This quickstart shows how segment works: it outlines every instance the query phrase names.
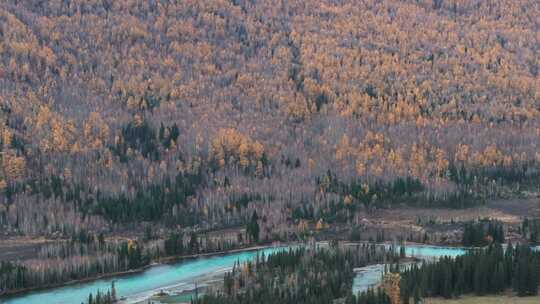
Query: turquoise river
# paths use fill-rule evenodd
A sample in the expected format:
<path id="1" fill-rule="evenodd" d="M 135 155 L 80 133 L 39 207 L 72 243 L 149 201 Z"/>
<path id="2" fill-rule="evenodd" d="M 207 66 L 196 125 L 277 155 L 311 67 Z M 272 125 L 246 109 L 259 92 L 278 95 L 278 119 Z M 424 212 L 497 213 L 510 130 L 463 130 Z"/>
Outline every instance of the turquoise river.
<path id="1" fill-rule="evenodd" d="M 182 261 L 175 264 L 161 264 L 150 267 L 143 272 L 88 282 L 32 292 L 4 299 L 0 298 L 0 304 L 79 304 L 87 300 L 89 294 L 108 290 L 114 280 L 118 297 L 125 297 L 124 303 L 137 303 L 162 290 L 173 291 L 192 290 L 196 282 L 207 280 L 208 276 L 222 274 L 231 268 L 237 260 L 241 262 L 254 259 L 257 254 L 269 254 L 283 249 L 286 247 L 276 247 L 250 251 L 239 252 L 204 258 Z"/>
<path id="2" fill-rule="evenodd" d="M 235 262 L 253 260 L 257 254 L 270 254 L 288 247 L 273 247 L 256 250 L 232 253 L 216 256 L 182 261 L 172 264 L 161 264 L 152 266 L 142 272 L 126 275 L 65 286 L 21 294 L 11 297 L 0 298 L 0 304 L 42 304 L 46 303 L 65 304 L 77 304 L 85 302 L 89 294 L 108 290 L 114 280 L 118 297 L 123 299 L 120 303 L 139 303 L 149 298 L 161 290 L 164 290 L 172 294 L 178 294 L 184 291 L 193 290 L 197 283 L 203 285 L 207 282 L 221 279 L 224 273 L 232 268 Z M 406 245 L 406 255 L 424 259 L 431 259 L 443 256 L 457 256 L 465 253 L 466 249 L 460 248 L 413 245 Z M 355 292 L 362 291 L 375 284 L 380 280 L 384 265 L 373 265 L 356 269 L 356 276 L 353 286 Z"/>

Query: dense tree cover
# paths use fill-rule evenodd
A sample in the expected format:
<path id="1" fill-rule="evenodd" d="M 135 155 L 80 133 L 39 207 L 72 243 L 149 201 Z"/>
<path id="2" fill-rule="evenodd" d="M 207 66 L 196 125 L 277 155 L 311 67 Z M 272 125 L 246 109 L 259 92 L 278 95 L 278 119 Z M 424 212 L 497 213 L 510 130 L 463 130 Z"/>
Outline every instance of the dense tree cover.
<path id="1" fill-rule="evenodd" d="M 149 252 L 144 249 L 141 244 L 133 241 L 114 243 L 106 242 L 100 238 L 96 239 L 87 237 L 84 242 L 74 241 L 63 244 L 42 249 L 39 259 L 26 261 L 22 265 L 6 262 L 1 264 L 0 279 L 0 291 L 5 292 L 27 288 L 49 286 L 97 275 L 134 269 L 147 265 L 150 260 Z"/>
<path id="2" fill-rule="evenodd" d="M 521 229 L 522 234 L 532 243 L 539 243 L 540 241 L 540 219 L 538 218 L 524 218 Z"/>
<path id="3" fill-rule="evenodd" d="M 26 270 L 23 266 L 8 262 L 0 261 L 0 291 L 10 290 L 11 289 L 15 289 L 24 284 L 24 274 Z"/>
<path id="4" fill-rule="evenodd" d="M 474 192 L 469 191 L 464 188 L 454 192 L 436 194 L 426 191 L 426 187 L 422 184 L 420 180 L 409 177 L 405 178 L 397 178 L 390 182 L 376 182 L 371 184 L 358 180 L 354 180 L 348 184 L 339 181 L 335 174 L 329 171 L 322 177 L 316 180 L 321 191 L 340 194 L 344 198 L 343 201 L 347 200 L 348 209 L 353 213 L 358 204 L 362 204 L 368 210 L 373 207 L 389 207 L 402 204 L 424 207 L 440 207 L 461 208 L 468 207 L 483 203 L 484 200 L 482 196 Z"/>
<path id="5" fill-rule="evenodd" d="M 538 6 L 534 0 L 471 1 L 393 0 L 335 1 L 214 0 L 199 1 L 4 0 L 0 4 L 0 231 L 4 234 L 70 238 L 82 231 L 111 233 L 144 228 L 149 221 L 165 236 L 181 226 L 200 231 L 233 227 L 248 227 L 253 240 L 286 239 L 301 232 L 305 220 L 314 223 L 352 222 L 358 209 L 403 204 L 426 206 L 468 207 L 494 196 L 519 194 L 540 187 L 539 114 Z M 58 269 L 76 262 L 71 259 Z"/>
<path id="6" fill-rule="evenodd" d="M 419 202 L 423 205 L 468 206 L 491 196 L 515 193 L 539 185 L 539 155 L 536 148 L 539 134 L 538 103 L 538 24 L 533 21 L 539 12 L 533 0 L 488 2 L 464 1 L 322 1 L 198 1 L 23 1 L 7 0 L 0 5 L 0 85 L 0 136 L 2 156 L 0 170 L 0 225 L 12 233 L 38 234 L 69 230 L 109 228 L 110 221 L 119 222 L 160 219 L 174 213 L 170 203 L 148 215 L 88 214 L 98 203 L 94 196 L 120 201 L 121 209 L 133 203 L 141 211 L 140 198 L 153 199 L 152 188 L 178 175 L 198 172 L 199 165 L 207 169 L 187 213 L 198 219 L 185 220 L 186 226 L 196 223 L 207 228 L 248 223 L 255 208 L 266 221 L 260 231 L 272 230 L 285 235 L 292 213 L 304 207 L 314 211 L 313 220 L 335 217 L 347 221 L 347 215 L 323 214 L 337 198 L 320 193 L 320 178 L 329 170 L 351 190 L 350 199 L 368 205 Z M 57 176 L 65 187 L 91 190 L 94 201 L 72 204 L 62 196 L 42 196 L 30 185 L 30 181 L 44 181 Z M 261 198 L 231 213 L 231 197 L 260 194 Z M 370 189 L 361 195 L 357 188 Z M 32 208 L 40 203 L 47 208 Z"/>
<path id="7" fill-rule="evenodd" d="M 380 287 L 375 290 L 370 288 L 365 292 L 361 292 L 360 294 L 356 295 L 353 294 L 348 296 L 345 300 L 345 304 L 391 304 L 389 297 L 383 291 Z"/>
<path id="8" fill-rule="evenodd" d="M 204 182 L 202 171 L 192 173 L 178 173 L 174 179 L 166 178 L 160 183 L 149 185 L 145 187 L 141 185 L 136 192 L 133 198 L 127 197 L 121 193 L 119 197 L 97 197 L 93 212 L 115 222 L 127 222 L 164 220 L 184 226 L 192 226 L 196 224 L 199 217 L 196 210 L 190 210 L 188 203 L 188 198 L 195 195 L 198 187 Z"/>
<path id="9" fill-rule="evenodd" d="M 153 255 L 174 256 L 191 255 L 200 253 L 221 252 L 232 249 L 236 249 L 243 245 L 243 237 L 234 236 L 234 238 L 228 239 L 218 236 L 212 237 L 207 234 L 200 235 L 194 232 L 187 234 L 180 232 L 172 232 L 163 240 L 158 240 L 157 248 L 153 251 Z"/>
<path id="10" fill-rule="evenodd" d="M 334 300 L 351 296 L 352 281 L 354 277 L 353 268 L 376 262 L 393 261 L 398 258 L 393 251 L 380 246 L 372 245 L 360 245 L 345 249 L 333 248 L 311 248 L 301 247 L 275 253 L 268 256 L 257 257 L 253 263 L 250 262 L 235 266 L 232 271 L 225 275 L 223 291 L 213 294 L 206 295 L 196 301 L 196 303 L 205 304 L 218 303 L 222 304 L 245 303 L 330 303 Z"/>
<path id="11" fill-rule="evenodd" d="M 466 223 L 464 227 L 462 242 L 463 246 L 470 247 L 480 246 L 484 246 L 494 242 L 501 244 L 505 242 L 505 236 L 503 224 L 501 222 L 494 220 L 484 219 L 479 221 Z"/>
<path id="12" fill-rule="evenodd" d="M 147 121 L 141 121 L 138 119 L 126 125 L 122 128 L 120 137 L 116 141 L 116 145 L 113 150 L 119 156 L 120 160 L 126 162 L 129 156 L 133 156 L 135 152 L 139 152 L 143 156 L 155 160 L 159 159 L 157 136 L 154 129 L 150 126 Z"/>
<path id="13" fill-rule="evenodd" d="M 540 253 L 533 251 L 530 247 L 522 245 L 514 247 L 509 244 L 505 251 L 500 244 L 490 245 L 487 249 L 470 251 L 463 256 L 453 258 L 445 257 L 436 262 L 425 263 L 420 266 L 414 265 L 410 268 L 402 272 L 401 292 L 404 303 L 408 303 L 408 299 L 419 294 L 423 297 L 435 297 L 440 296 L 449 298 L 469 293 L 474 293 L 478 295 L 494 294 L 502 292 L 511 287 L 520 296 L 537 295 L 540 282 Z"/>
<path id="14" fill-rule="evenodd" d="M 257 214 L 256 211 L 254 211 L 250 221 L 247 225 L 246 231 L 249 238 L 254 242 L 259 242 L 260 228 L 258 222 L 259 219 Z"/>
<path id="15" fill-rule="evenodd" d="M 0 294 L 20 289 L 42 287 L 60 284 L 70 281 L 116 272 L 138 269 L 149 264 L 153 260 L 157 260 L 164 257 L 194 255 L 192 254 L 219 252 L 226 250 L 239 248 L 241 245 L 236 238 L 232 239 L 226 239 L 193 232 L 188 234 L 180 232 L 172 233 L 163 239 L 151 240 L 145 243 L 133 240 L 106 240 L 102 234 L 96 236 L 82 231 L 70 240 L 59 244 L 51 244 L 41 249 L 38 258 L 24 261 L 20 263 L 0 262 Z"/>

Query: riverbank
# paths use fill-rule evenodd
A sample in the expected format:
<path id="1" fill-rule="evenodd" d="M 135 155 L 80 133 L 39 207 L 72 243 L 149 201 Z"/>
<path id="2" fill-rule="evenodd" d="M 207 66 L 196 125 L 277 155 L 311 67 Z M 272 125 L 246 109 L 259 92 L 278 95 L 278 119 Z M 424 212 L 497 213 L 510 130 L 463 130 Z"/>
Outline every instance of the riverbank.
<path id="1" fill-rule="evenodd" d="M 206 258 L 244 252 L 256 251 L 273 247 L 286 246 L 293 246 L 299 244 L 296 242 L 292 242 L 285 244 L 278 242 L 261 245 L 245 247 L 222 251 L 187 255 L 176 255 L 158 258 L 150 262 L 151 263 L 139 268 L 123 271 L 106 273 L 56 284 L 51 284 L 38 287 L 34 287 L 8 291 L 9 292 L 0 293 L 0 297 L 9 297 L 19 295 L 30 292 L 62 287 L 85 283 L 103 279 L 108 279 L 114 277 L 120 277 L 132 275 L 140 273 L 154 266 L 165 264 L 171 264 L 184 261 L 202 258 Z M 404 242 L 405 247 L 410 246 L 427 249 L 442 250 L 441 246 L 411 242 Z M 374 244 L 371 242 L 362 242 L 344 242 L 342 243 L 347 246 L 364 245 Z M 377 244 L 388 246 L 395 245 L 399 246 L 400 243 L 384 242 Z M 443 246 L 446 248 L 465 249 L 464 247 L 452 246 Z M 322 244 L 329 245 L 329 241 L 322 241 L 317 244 Z"/>
<path id="2" fill-rule="evenodd" d="M 235 250 L 236 253 L 224 254 L 213 256 L 207 255 L 201 258 L 194 258 L 176 263 L 155 263 L 147 269 L 135 274 L 98 280 L 90 282 L 39 291 L 35 291 L 13 296 L 1 298 L 0 302 L 4 304 L 38 304 L 45 303 L 66 304 L 81 303 L 87 300 L 90 293 L 95 295 L 97 291 L 106 292 L 114 281 L 117 298 L 124 299 L 118 303 L 135 304 L 147 300 L 151 297 L 158 294 L 162 291 L 172 295 L 179 294 L 184 291 L 193 290 L 208 285 L 208 281 L 222 282 L 224 274 L 236 264 L 254 260 L 259 255 L 267 255 L 287 249 L 280 243 L 280 247 L 262 246 L 252 246 L 243 250 Z M 267 248 L 257 250 L 252 247 Z"/>
<path id="3" fill-rule="evenodd" d="M 150 265 L 160 264 L 175 263 L 183 260 L 196 259 L 200 258 L 217 256 L 242 252 L 256 251 L 259 250 L 274 247 L 286 246 L 295 245 L 292 243 L 288 243 L 284 245 L 280 243 L 271 243 L 271 244 L 252 246 L 243 248 L 231 249 L 231 250 L 215 252 L 181 256 L 179 255 L 175 256 L 171 256 L 160 258 Z"/>
<path id="4" fill-rule="evenodd" d="M 162 290 L 169 290 L 174 295 L 195 288 L 194 282 L 202 283 L 200 277 L 215 277 L 222 276 L 236 261 L 246 261 L 255 258 L 259 251 L 268 254 L 282 248 L 298 245 L 297 241 L 289 244 L 278 243 L 246 247 L 223 251 L 181 256 L 170 256 L 154 260 L 151 264 L 141 268 L 123 272 L 110 273 L 47 287 L 20 290 L 16 293 L 1 298 L 0 302 L 20 304 L 38 303 L 45 294 L 54 304 L 59 299 L 65 299 L 68 294 L 78 301 L 87 297 L 89 293 L 94 293 L 98 290 L 105 291 L 111 286 L 112 281 L 115 281 L 119 294 L 125 295 L 142 294 L 146 297 Z M 466 248 L 460 247 L 444 247 L 406 242 L 405 253 L 410 258 L 428 259 L 432 257 L 449 256 L 455 256 L 465 253 Z M 378 271 L 362 271 L 358 276 L 355 285 L 369 286 L 377 282 L 381 277 Z M 356 242 L 340 243 L 345 246 L 368 245 L 374 243 Z M 378 244 L 384 246 L 396 245 L 398 251 L 400 244 L 387 242 Z M 369 276 L 372 272 L 376 274 L 371 280 L 361 273 Z M 328 246 L 330 242 L 321 242 L 322 247 Z M 68 301 L 61 304 L 71 304 L 76 302 Z"/>
<path id="5" fill-rule="evenodd" d="M 106 273 L 75 280 L 55 284 L 51 284 L 42 286 L 19 289 L 0 293 L 0 298 L 4 297 L 8 298 L 26 293 L 45 290 L 55 288 L 65 287 L 79 284 L 91 282 L 103 279 L 109 279 L 113 277 L 122 277 L 137 274 L 155 266 L 163 264 L 170 264 L 179 262 L 185 260 L 191 260 L 203 258 L 207 258 L 237 253 L 256 251 L 269 248 L 283 246 L 279 243 L 275 244 L 271 244 L 252 246 L 222 251 L 197 254 L 187 255 L 178 255 L 163 257 L 152 261 L 147 265 L 134 269 L 123 271 Z"/>

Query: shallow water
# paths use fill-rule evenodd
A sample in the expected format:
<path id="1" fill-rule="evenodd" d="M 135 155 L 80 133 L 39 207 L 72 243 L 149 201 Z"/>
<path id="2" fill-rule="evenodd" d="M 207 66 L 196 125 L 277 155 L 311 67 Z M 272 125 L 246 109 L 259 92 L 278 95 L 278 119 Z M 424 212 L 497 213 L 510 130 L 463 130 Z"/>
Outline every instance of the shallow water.
<path id="1" fill-rule="evenodd" d="M 360 292 L 365 291 L 370 287 L 374 286 L 380 282 L 382 278 L 384 271 L 384 264 L 376 264 L 360 268 L 355 270 L 356 275 L 353 281 L 353 293 L 356 294 Z"/>
<path id="2" fill-rule="evenodd" d="M 236 260 L 241 262 L 254 259 L 256 255 L 263 253 L 266 255 L 286 248 L 284 247 L 275 247 L 254 251 L 233 253 L 224 255 L 180 262 L 175 264 L 153 266 L 140 273 L 77 284 L 56 288 L 33 292 L 9 298 L 0 298 L 0 304 L 77 304 L 87 301 L 89 293 L 95 294 L 98 290 L 105 292 L 109 289 L 113 280 L 115 281 L 116 292 L 118 297 L 129 297 L 122 303 L 135 303 L 146 298 L 162 289 L 180 291 L 193 289 L 195 283 L 209 275 L 223 273 L 232 268 Z"/>
<path id="3" fill-rule="evenodd" d="M 433 260 L 444 256 L 455 257 L 466 253 L 467 249 L 464 248 L 452 247 L 426 246 L 422 245 L 406 245 L 405 250 L 406 256 L 413 257 L 425 260 Z M 355 294 L 359 292 L 365 291 L 369 288 L 374 286 L 381 281 L 384 270 L 384 264 L 378 264 L 376 265 L 372 265 L 360 268 L 356 270 L 356 275 L 353 282 L 353 293 Z M 396 250 L 399 252 L 399 246 L 396 246 Z"/>
<path id="4" fill-rule="evenodd" d="M 406 255 L 410 257 L 414 257 L 422 259 L 436 259 L 444 256 L 455 257 L 465 254 L 467 250 L 466 248 L 452 247 L 427 246 L 419 245 L 409 245 L 405 247 L 405 251 Z"/>

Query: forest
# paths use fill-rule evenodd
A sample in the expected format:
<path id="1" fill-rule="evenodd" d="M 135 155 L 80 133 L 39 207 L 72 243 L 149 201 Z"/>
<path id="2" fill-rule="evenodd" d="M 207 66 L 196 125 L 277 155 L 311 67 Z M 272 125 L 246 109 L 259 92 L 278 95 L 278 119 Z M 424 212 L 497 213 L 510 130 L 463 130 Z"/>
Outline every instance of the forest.
<path id="1" fill-rule="evenodd" d="M 522 223 L 522 233 L 526 236 L 527 236 L 529 241 L 532 243 L 539 243 L 540 241 L 540 219 L 536 218 L 528 219 L 530 218 L 525 217 Z"/>
<path id="2" fill-rule="evenodd" d="M 538 187 L 540 180 L 538 142 L 540 137 L 538 74 L 538 6 L 532 1 L 373 1 L 241 1 L 83 1 L 6 1 L 0 5 L 1 135 L 2 148 L 0 222 L 5 232 L 32 235 L 76 232 L 80 230 L 114 230 L 119 223 L 143 221 L 211 229 L 248 221 L 256 208 L 266 220 L 264 230 L 285 231 L 293 209 L 308 201 L 316 219 L 328 212 L 329 204 L 345 200 L 353 206 L 388 206 L 402 201 L 408 204 L 463 207 L 481 203 L 486 199 Z M 235 204 L 236 198 L 253 197 L 243 204 Z"/>
<path id="3" fill-rule="evenodd" d="M 254 262 L 235 266 L 232 271 L 226 274 L 222 289 L 198 298 L 192 299 L 192 303 L 210 304 L 217 303 L 237 304 L 244 303 L 334 303 L 357 304 L 423 303 L 422 299 L 429 297 L 455 298 L 467 294 L 487 295 L 504 293 L 510 288 L 519 296 L 537 296 L 540 283 L 540 253 L 522 245 L 514 246 L 510 245 L 504 249 L 498 242 L 483 249 L 473 250 L 457 258 L 443 257 L 438 260 L 411 264 L 401 267 L 402 259 L 393 248 L 385 249 L 374 255 L 374 245 L 364 245 L 351 250 L 337 247 L 311 249 L 301 248 L 257 258 Z M 356 295 L 351 290 L 354 267 L 381 262 L 388 263 L 381 284 Z"/>
<path id="4" fill-rule="evenodd" d="M 78 237 L 59 245 L 55 244 L 42 248 L 37 259 L 28 260 L 21 264 L 14 262 L 0 261 L 0 293 L 28 289 L 58 286 L 68 282 L 111 273 L 121 273 L 131 270 L 139 270 L 153 262 L 170 256 L 193 256 L 199 254 L 217 253 L 242 247 L 236 238 L 228 240 L 192 232 L 187 235 L 180 233 L 173 233 L 161 239 L 134 241 L 106 241 L 103 235 L 94 236 L 82 232 Z"/>
<path id="5" fill-rule="evenodd" d="M 527 246 L 515 246 L 509 245 L 505 250 L 499 243 L 482 250 L 470 252 L 463 256 L 454 259 L 448 258 L 441 259 L 435 263 L 421 265 L 420 267 L 414 266 L 402 273 L 401 292 L 403 303 L 408 303 L 408 299 L 415 294 L 422 296 L 437 296 L 449 298 L 472 293 L 479 295 L 494 294 L 499 294 L 510 288 L 519 296 L 537 296 L 540 283 L 540 253 L 532 250 Z"/>
<path id="6" fill-rule="evenodd" d="M 274 241 L 300 240 L 312 226 L 317 230 L 339 225 L 358 226 L 363 214 L 402 207 L 463 209 L 482 206 L 492 199 L 533 197 L 540 187 L 540 79 L 539 7 L 536 0 L 321 0 L 311 1 L 289 0 L 64 0 L 5 0 L 0 2 L 0 243 L 14 238 L 54 240 L 40 248 L 34 257 L 18 261 L 2 261 L 0 268 L 0 293 L 138 268 L 166 256 L 213 252 Z M 499 235 L 500 227 L 474 226 L 467 226 L 465 245 L 486 245 L 485 235 Z M 540 242 L 540 223 L 531 217 L 520 229 L 530 242 Z M 211 232 L 235 230 L 216 238 Z"/>
<path id="7" fill-rule="evenodd" d="M 466 247 L 481 247 L 486 246 L 493 243 L 504 244 L 505 242 L 505 235 L 503 225 L 501 222 L 490 220 L 483 219 L 477 222 L 466 223 L 464 227 L 463 235 L 462 240 L 462 245 Z"/>
<path id="8" fill-rule="evenodd" d="M 225 275 L 222 292 L 203 296 L 199 299 L 193 299 L 192 303 L 208 304 L 273 303 L 281 303 L 285 304 L 300 303 L 328 304 L 337 299 L 351 295 L 351 288 L 354 275 L 353 268 L 377 262 L 396 261 L 400 258 L 392 249 L 387 249 L 372 244 L 358 246 L 351 249 L 340 249 L 336 247 L 326 248 L 308 248 L 302 247 L 265 256 L 257 257 L 255 261 L 235 266 L 232 271 Z"/>

